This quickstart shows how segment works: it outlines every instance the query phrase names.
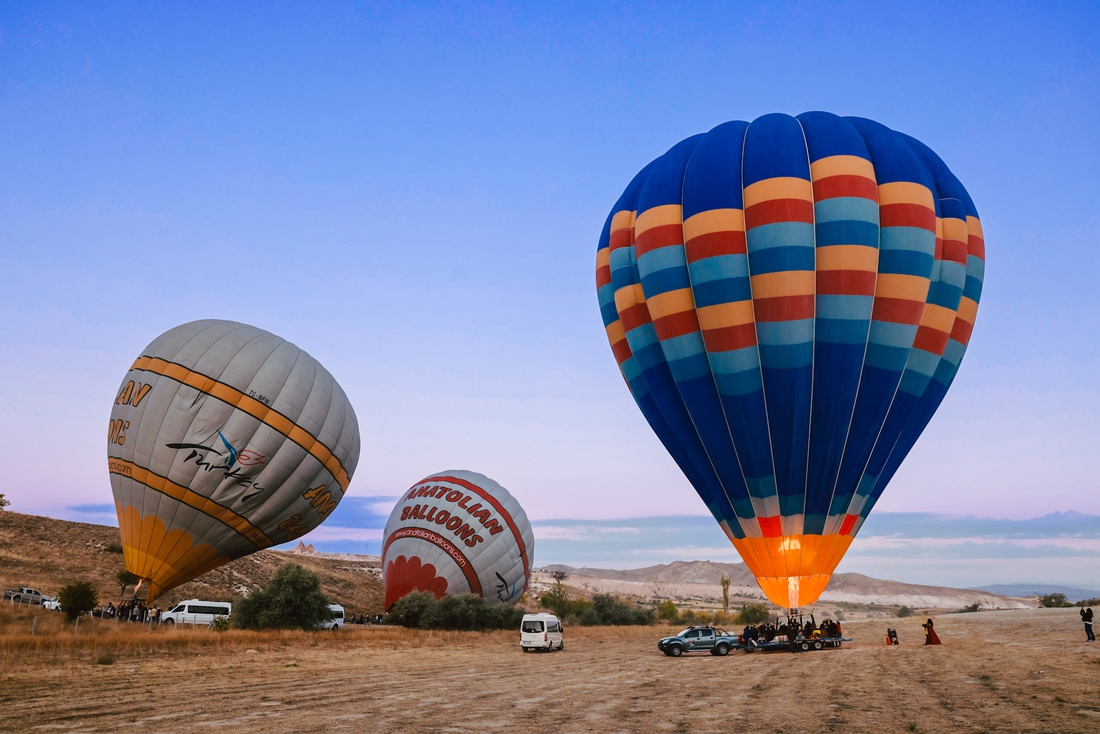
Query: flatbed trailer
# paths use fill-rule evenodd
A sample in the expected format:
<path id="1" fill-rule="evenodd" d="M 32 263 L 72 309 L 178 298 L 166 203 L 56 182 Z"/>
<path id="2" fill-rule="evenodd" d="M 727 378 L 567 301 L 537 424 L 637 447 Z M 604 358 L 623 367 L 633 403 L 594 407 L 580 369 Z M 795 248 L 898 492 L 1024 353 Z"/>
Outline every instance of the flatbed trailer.
<path id="1" fill-rule="evenodd" d="M 843 642 L 850 642 L 852 638 L 845 638 L 841 636 L 825 637 L 811 637 L 807 638 L 799 635 L 793 646 L 786 640 L 774 640 L 770 641 L 752 640 L 741 646 L 744 652 L 748 653 L 755 652 L 806 652 L 830 648 L 840 648 Z"/>

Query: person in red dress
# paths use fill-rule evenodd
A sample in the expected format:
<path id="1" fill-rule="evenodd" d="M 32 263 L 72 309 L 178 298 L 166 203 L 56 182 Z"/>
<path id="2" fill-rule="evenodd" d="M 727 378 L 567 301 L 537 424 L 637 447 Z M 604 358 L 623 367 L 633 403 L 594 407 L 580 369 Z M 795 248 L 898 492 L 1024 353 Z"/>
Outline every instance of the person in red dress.
<path id="1" fill-rule="evenodd" d="M 941 642 L 934 629 L 933 620 L 929 618 L 926 623 L 922 625 L 925 631 L 926 638 L 925 641 L 925 645 L 940 645 Z"/>

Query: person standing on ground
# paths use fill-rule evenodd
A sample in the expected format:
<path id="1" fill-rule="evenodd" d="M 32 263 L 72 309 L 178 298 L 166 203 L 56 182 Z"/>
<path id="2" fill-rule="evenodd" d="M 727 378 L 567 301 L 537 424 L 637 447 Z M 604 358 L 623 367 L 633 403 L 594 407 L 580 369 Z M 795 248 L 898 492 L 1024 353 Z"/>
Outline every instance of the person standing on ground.
<path id="1" fill-rule="evenodd" d="M 939 645 L 942 644 L 934 629 L 933 620 L 929 618 L 922 626 L 924 628 L 926 637 L 925 645 Z"/>
<path id="2" fill-rule="evenodd" d="M 1080 615 L 1085 627 L 1086 641 L 1095 641 L 1092 624 L 1093 624 L 1093 611 L 1090 607 L 1080 611 Z"/>

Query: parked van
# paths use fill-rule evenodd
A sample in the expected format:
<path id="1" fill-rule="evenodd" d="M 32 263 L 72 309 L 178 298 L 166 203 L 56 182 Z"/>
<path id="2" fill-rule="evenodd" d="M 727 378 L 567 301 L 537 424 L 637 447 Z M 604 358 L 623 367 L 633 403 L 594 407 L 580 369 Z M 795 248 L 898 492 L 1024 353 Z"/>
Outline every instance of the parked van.
<path id="1" fill-rule="evenodd" d="M 231 617 L 232 604 L 227 602 L 216 602 L 193 599 L 181 602 L 171 609 L 163 613 L 160 621 L 164 624 L 187 624 L 207 626 L 213 622 L 216 617 Z"/>
<path id="2" fill-rule="evenodd" d="M 560 650 L 564 648 L 563 632 L 563 625 L 555 615 L 544 613 L 524 614 L 521 623 L 521 645 L 524 652 L 537 649 L 554 650 Z"/>
<path id="3" fill-rule="evenodd" d="M 330 619 L 322 623 L 321 628 L 326 629 L 337 630 L 343 627 L 345 623 L 345 613 L 342 605 L 335 604 L 327 605 L 332 615 Z"/>

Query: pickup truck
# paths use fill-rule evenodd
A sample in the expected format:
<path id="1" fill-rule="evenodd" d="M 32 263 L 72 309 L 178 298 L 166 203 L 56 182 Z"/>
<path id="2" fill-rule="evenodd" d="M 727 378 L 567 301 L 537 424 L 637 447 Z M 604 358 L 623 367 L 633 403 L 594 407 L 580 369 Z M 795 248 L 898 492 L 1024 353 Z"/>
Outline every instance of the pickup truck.
<path id="1" fill-rule="evenodd" d="M 661 638 L 658 642 L 658 649 L 667 656 L 678 657 L 687 652 L 700 652 L 705 651 L 717 656 L 726 656 L 731 650 L 739 647 L 738 637 L 729 633 L 724 630 L 707 626 L 692 626 L 673 636 Z"/>
<path id="2" fill-rule="evenodd" d="M 6 600 L 10 599 L 14 603 L 25 603 L 37 605 L 42 603 L 44 596 L 41 592 L 27 587 L 21 587 L 16 590 L 5 590 L 3 597 Z"/>

